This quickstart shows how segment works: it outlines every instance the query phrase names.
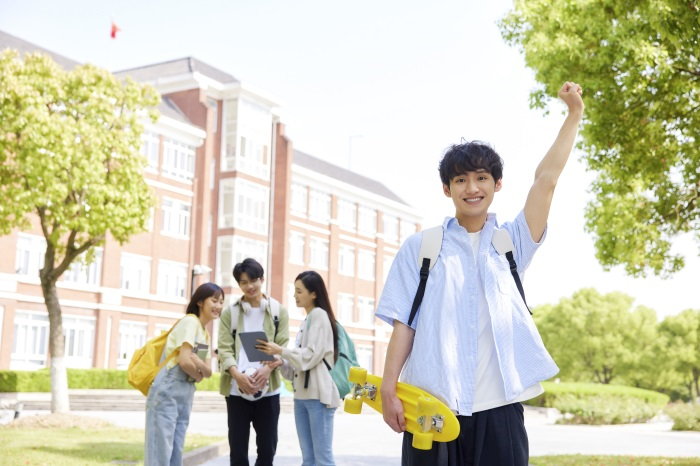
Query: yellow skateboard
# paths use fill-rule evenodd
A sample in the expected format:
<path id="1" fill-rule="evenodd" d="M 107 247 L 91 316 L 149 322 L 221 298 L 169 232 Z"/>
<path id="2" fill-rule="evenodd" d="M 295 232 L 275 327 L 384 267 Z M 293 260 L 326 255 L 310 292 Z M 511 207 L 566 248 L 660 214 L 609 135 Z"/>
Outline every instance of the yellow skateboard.
<path id="1" fill-rule="evenodd" d="M 417 449 L 428 450 L 432 448 L 432 441 L 448 442 L 457 438 L 460 431 L 460 425 L 454 413 L 443 403 L 428 393 L 414 386 L 400 382 L 398 382 L 396 392 L 403 405 L 407 431 L 413 434 L 412 446 Z M 344 400 L 344 411 L 353 414 L 357 414 L 361 412 L 363 402 L 382 414 L 382 403 L 380 389 L 382 378 L 376 375 L 368 374 L 366 368 L 352 367 L 349 374 L 349 381 L 354 383 L 354 387 Z"/>

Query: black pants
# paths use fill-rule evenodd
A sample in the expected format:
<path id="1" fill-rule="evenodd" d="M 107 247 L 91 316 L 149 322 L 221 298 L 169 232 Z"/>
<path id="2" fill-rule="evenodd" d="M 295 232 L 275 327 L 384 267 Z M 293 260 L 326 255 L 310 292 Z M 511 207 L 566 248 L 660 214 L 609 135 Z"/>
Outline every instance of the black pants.
<path id="1" fill-rule="evenodd" d="M 278 441 L 278 423 L 280 411 L 280 395 L 271 395 L 255 401 L 250 401 L 238 396 L 225 396 L 227 406 L 228 420 L 228 435 L 230 450 L 230 466 L 249 466 L 248 450 L 251 422 L 256 433 L 257 459 L 254 466 L 272 466 Z"/>
<path id="2" fill-rule="evenodd" d="M 402 466 L 514 466 L 528 466 L 529 448 L 527 435 L 524 425 L 524 411 L 520 402 L 492 409 L 475 413 L 471 416 L 457 416 L 460 423 L 460 435 L 456 440 L 444 443 L 434 442 L 432 450 L 419 450 L 412 447 L 413 434 L 404 433 L 402 449 Z"/>

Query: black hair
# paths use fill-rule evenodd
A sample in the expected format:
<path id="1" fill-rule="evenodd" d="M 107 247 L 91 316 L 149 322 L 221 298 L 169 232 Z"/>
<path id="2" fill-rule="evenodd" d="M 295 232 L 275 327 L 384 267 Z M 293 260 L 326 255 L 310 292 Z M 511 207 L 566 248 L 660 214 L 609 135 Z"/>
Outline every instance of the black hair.
<path id="1" fill-rule="evenodd" d="M 243 273 L 247 273 L 249 280 L 255 280 L 264 277 L 264 270 L 261 264 L 252 258 L 246 258 L 241 262 L 236 264 L 233 269 L 233 276 L 237 283 L 240 283 L 240 278 Z"/>
<path id="2" fill-rule="evenodd" d="M 297 276 L 295 282 L 300 280 L 309 293 L 316 293 L 316 298 L 314 302 L 315 307 L 322 309 L 326 312 L 331 323 L 334 345 L 334 362 L 337 361 L 338 355 L 338 334 L 336 320 L 330 302 L 325 284 L 323 278 L 316 271 L 304 271 Z"/>
<path id="3" fill-rule="evenodd" d="M 224 300 L 225 296 L 223 289 L 214 283 L 208 282 L 210 283 L 205 283 L 199 286 L 192 296 L 190 301 L 187 307 L 186 314 L 193 314 L 199 317 L 200 309 L 198 304 L 203 301 L 212 296 L 220 297 Z"/>
<path id="4" fill-rule="evenodd" d="M 447 149 L 439 165 L 439 171 L 441 180 L 444 185 L 450 186 L 450 181 L 455 177 L 479 170 L 484 169 L 494 178 L 494 182 L 498 182 L 503 177 L 503 160 L 489 144 L 479 141 L 472 141 L 456 145 L 456 144 Z"/>

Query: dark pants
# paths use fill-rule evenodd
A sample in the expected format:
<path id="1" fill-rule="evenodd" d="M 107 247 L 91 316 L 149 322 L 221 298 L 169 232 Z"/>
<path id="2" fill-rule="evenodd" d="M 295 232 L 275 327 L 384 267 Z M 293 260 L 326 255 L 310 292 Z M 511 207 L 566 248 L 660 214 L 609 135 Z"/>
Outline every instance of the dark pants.
<path id="1" fill-rule="evenodd" d="M 413 434 L 404 432 L 402 451 L 402 466 L 425 466 L 429 465 L 452 466 L 528 466 L 529 448 L 527 435 L 524 425 L 524 411 L 520 402 L 492 409 L 475 413 L 471 416 L 457 416 L 460 423 L 460 435 L 456 440 L 444 443 L 434 442 L 432 450 L 419 450 L 412 447 Z"/>
<path id="2" fill-rule="evenodd" d="M 280 398 L 278 394 L 272 396 L 264 397 L 256 401 L 250 401 L 238 396 L 229 396 L 225 397 L 227 405 L 228 421 L 228 435 L 230 450 L 230 466 L 249 466 L 248 451 L 251 422 L 256 433 L 257 459 L 254 466 L 272 466 L 278 440 L 278 423 L 280 411 Z"/>

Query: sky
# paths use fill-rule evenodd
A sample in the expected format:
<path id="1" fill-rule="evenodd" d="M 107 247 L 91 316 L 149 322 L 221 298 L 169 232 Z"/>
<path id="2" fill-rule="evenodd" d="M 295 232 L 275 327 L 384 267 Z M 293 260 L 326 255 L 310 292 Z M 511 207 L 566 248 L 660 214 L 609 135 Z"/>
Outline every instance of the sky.
<path id="1" fill-rule="evenodd" d="M 89 62 L 114 71 L 190 56 L 208 63 L 269 94 L 280 104 L 279 113 L 295 148 L 382 182 L 424 217 L 423 227 L 440 224 L 445 216 L 454 215 L 454 205 L 443 193 L 436 166 L 446 148 L 465 139 L 489 142 L 505 161 L 503 186 L 491 208 L 501 222 L 513 219 L 522 208 L 536 167 L 555 138 L 564 118 L 564 104 L 552 100 L 549 114 L 528 108 L 529 93 L 536 87 L 533 72 L 527 68 L 519 51 L 505 44 L 496 24 L 512 7 L 512 0 L 473 1 L 359 0 L 280 0 L 118 1 L 0 0 L 0 30 L 81 62 Z M 528 305 L 554 304 L 583 288 L 593 287 L 602 293 L 620 291 L 636 299 L 634 304 L 654 308 L 660 320 L 689 308 L 700 309 L 700 300 L 692 291 L 700 275 L 698 245 L 688 236 L 675 241 L 675 251 L 687 257 L 686 268 L 669 279 L 628 277 L 620 267 L 607 272 L 596 262 L 592 236 L 584 231 L 584 209 L 589 198 L 588 187 L 594 178 L 579 160 L 582 154 L 574 152 L 557 186 L 549 219 L 548 235 L 524 277 Z M 120 27 L 116 40 L 109 37 L 112 20 Z M 580 82 L 586 95 L 586 83 L 571 75 L 570 80 Z"/>

